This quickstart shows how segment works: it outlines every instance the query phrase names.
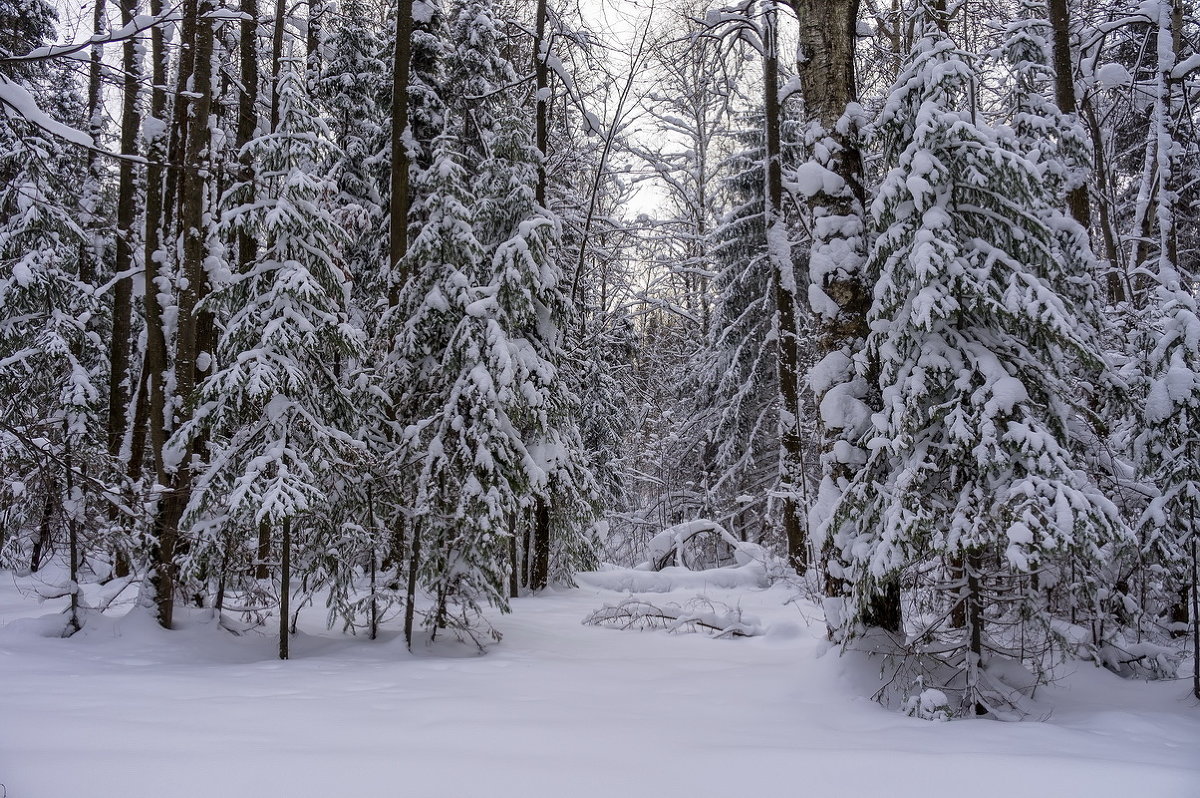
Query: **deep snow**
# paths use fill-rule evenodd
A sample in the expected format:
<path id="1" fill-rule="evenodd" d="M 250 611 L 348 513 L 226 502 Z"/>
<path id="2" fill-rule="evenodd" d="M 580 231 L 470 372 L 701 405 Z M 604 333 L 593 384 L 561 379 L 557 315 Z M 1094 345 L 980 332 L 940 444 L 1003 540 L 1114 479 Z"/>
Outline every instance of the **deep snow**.
<path id="1" fill-rule="evenodd" d="M 1200 795 L 1200 707 L 1189 697 L 1188 682 L 1128 683 L 1086 664 L 1037 696 L 1052 714 L 1046 722 L 922 721 L 890 712 L 867 699 L 878 665 L 825 650 L 819 613 L 810 603 L 791 603 L 786 588 L 706 588 L 691 578 L 683 589 L 644 595 L 653 602 L 686 601 L 702 591 L 763 621 L 765 636 L 732 640 L 588 627 L 579 622 L 593 610 L 629 595 L 601 585 L 638 586 L 629 573 L 583 575 L 580 587 L 517 600 L 512 615 L 494 619 L 505 638 L 482 657 L 454 647 L 408 653 L 394 633 L 375 642 L 324 631 L 320 608 L 304 617 L 288 663 L 274 659 L 276 641 L 266 632 L 235 637 L 193 617 L 177 632 L 158 631 L 146 616 L 98 620 L 72 640 L 39 636 L 58 602 L 40 606 L 17 590 L 29 582 L 0 572 L 0 778 L 10 798 L 185 798 L 405 796 L 409 798 L 744 796 L 1140 796 L 1192 798 Z"/>

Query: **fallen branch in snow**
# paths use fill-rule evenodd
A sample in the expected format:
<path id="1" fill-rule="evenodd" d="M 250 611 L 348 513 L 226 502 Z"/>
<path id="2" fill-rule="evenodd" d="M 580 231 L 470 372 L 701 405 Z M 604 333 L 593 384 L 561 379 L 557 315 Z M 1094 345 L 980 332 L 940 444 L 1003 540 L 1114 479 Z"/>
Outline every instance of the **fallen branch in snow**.
<path id="1" fill-rule="evenodd" d="M 715 638 L 746 637 L 761 635 L 763 631 L 760 624 L 743 616 L 741 610 L 700 597 L 693 599 L 683 606 L 674 603 L 658 606 L 632 596 L 619 603 L 606 605 L 590 614 L 582 623 L 586 625 L 623 629 L 664 629 L 669 632 L 704 632 Z"/>

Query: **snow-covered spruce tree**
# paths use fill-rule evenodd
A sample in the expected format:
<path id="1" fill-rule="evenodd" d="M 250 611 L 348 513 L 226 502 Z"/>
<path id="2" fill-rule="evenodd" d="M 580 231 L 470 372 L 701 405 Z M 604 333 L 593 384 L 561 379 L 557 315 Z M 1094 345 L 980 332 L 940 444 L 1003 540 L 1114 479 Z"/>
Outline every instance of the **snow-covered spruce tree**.
<path id="1" fill-rule="evenodd" d="M 908 619 L 921 650 L 939 656 L 959 673 L 952 684 L 964 713 L 1002 712 L 1012 708 L 1003 688 L 986 674 L 990 658 L 1019 657 L 1044 645 L 1051 619 L 1029 576 L 1041 572 L 1041 590 L 1051 587 L 1043 566 L 1051 556 L 1070 551 L 1081 569 L 1095 568 L 1106 557 L 1106 546 L 1127 536 L 1115 508 L 1093 488 L 1073 458 L 1070 427 L 1088 396 L 1077 376 L 1102 370 L 1086 321 L 1056 288 L 1063 268 L 1053 231 L 1042 219 L 1049 200 L 1037 168 L 971 113 L 976 75 L 969 55 L 958 49 L 938 24 L 938 11 L 922 2 L 913 17 L 916 42 L 892 94 L 870 133 L 889 169 L 870 211 L 878 232 L 867 265 L 876 285 L 866 352 L 859 359 L 860 374 L 877 373 L 883 405 L 864 441 L 868 458 L 834 510 L 835 540 L 854 595 L 843 622 L 854 627 L 880 585 L 897 576 L 910 591 L 916 614 Z M 1030 649 L 1012 635 L 1011 623 L 1042 642 Z"/>
<path id="2" fill-rule="evenodd" d="M 1179 132 L 1183 115 L 1183 96 L 1172 76 L 1178 58 L 1172 38 L 1171 2 L 1160 0 L 1155 26 L 1158 67 L 1151 131 L 1154 141 L 1156 183 L 1159 187 L 1155 212 L 1157 254 L 1144 268 L 1156 281 L 1150 305 L 1156 324 L 1146 333 L 1151 339 L 1141 366 L 1147 395 L 1135 445 L 1142 473 L 1159 488 L 1159 495 L 1151 501 L 1139 523 L 1139 546 L 1148 567 L 1144 575 L 1148 590 L 1161 606 L 1148 609 L 1166 613 L 1165 623 L 1174 635 L 1186 633 L 1189 592 L 1196 590 L 1197 545 L 1200 538 L 1200 319 L 1195 286 L 1196 277 L 1181 260 L 1179 242 L 1181 162 L 1184 151 Z M 1200 678 L 1194 688 L 1200 698 Z"/>
<path id="3" fill-rule="evenodd" d="M 54 6 L 42 0 L 0 0 L 0 58 L 18 57 L 29 53 L 53 38 L 55 23 L 59 20 Z M 17 61 L 0 63 L 0 74 L 12 79 L 32 78 L 39 72 L 41 66 L 36 62 L 24 62 Z"/>
<path id="4" fill-rule="evenodd" d="M 405 256 L 412 276 L 402 290 L 395 318 L 404 320 L 397 336 L 396 362 L 406 373 L 396 384 L 406 390 L 397 403 L 407 424 L 403 450 L 416 475 L 409 484 L 412 534 L 411 549 L 421 583 L 435 598 L 425 624 L 434 631 L 449 628 L 472 635 L 484 603 L 508 608 L 504 585 L 510 524 L 526 482 L 527 453 L 519 436 L 519 422 L 509 416 L 513 371 L 507 336 L 494 318 L 498 308 L 495 289 L 483 273 L 489 257 L 474 231 L 467 192 L 468 178 L 452 138 L 445 136 L 435 142 L 433 164 L 420 178 L 423 223 Z"/>
<path id="5" fill-rule="evenodd" d="M 529 126 L 522 118 L 521 97 L 507 90 L 519 81 L 516 71 L 501 52 L 495 9 L 491 0 L 478 0 L 460 5 L 453 20 L 453 41 L 458 49 L 451 61 L 451 83 L 463 87 L 463 141 L 468 158 L 481 158 L 472 187 L 477 235 L 491 256 L 489 283 L 494 287 L 498 311 L 497 320 L 511 340 L 508 345 L 523 362 L 516 370 L 523 407 L 518 431 L 533 460 L 526 495 L 520 497 L 533 535 L 528 569 L 530 587 L 538 589 L 553 581 L 570 583 L 573 572 L 595 566 L 596 558 L 589 532 L 597 512 L 598 490 L 587 463 L 578 423 L 578 399 L 570 392 L 563 329 L 572 323 L 575 315 L 557 259 L 562 257 L 559 223 L 535 198 L 540 155 L 531 141 Z"/>
<path id="6" fill-rule="evenodd" d="M 713 255 L 717 268 L 713 319 L 698 381 L 697 411 L 703 408 L 706 437 L 713 450 L 711 468 L 715 477 L 710 486 L 720 522 L 740 536 L 760 543 L 771 524 L 769 494 L 778 476 L 777 359 L 772 322 L 773 276 L 766 255 L 766 232 L 763 222 L 763 155 L 761 122 L 752 118 L 753 125 L 736 136 L 741 149 L 728 158 L 729 174 L 723 189 L 734 205 L 713 235 Z"/>
<path id="7" fill-rule="evenodd" d="M 509 337 L 515 365 L 513 389 L 519 394 L 519 431 L 530 455 L 528 493 L 522 499 L 533 526 L 531 587 L 539 588 L 538 569 L 543 569 L 546 582 L 571 584 L 574 572 L 591 568 L 598 564 L 591 529 L 598 513 L 599 489 L 594 479 L 579 427 L 580 404 L 563 372 L 572 367 L 565 352 L 562 327 L 573 321 L 573 308 L 565 292 L 565 279 L 555 259 L 559 251 L 559 223 L 534 201 L 537 155 L 525 129 L 509 120 L 497 126 L 490 142 L 490 156 L 483 164 L 475 186 L 477 223 L 491 250 L 491 283 L 495 290 L 499 322 Z"/>
<path id="8" fill-rule="evenodd" d="M 1091 162 L 1091 141 L 1075 115 L 1064 114 L 1048 96 L 1055 80 L 1049 40 L 1052 35 L 1047 8 L 1041 0 L 1023 0 L 1020 17 L 1006 26 L 996 56 L 1008 69 L 1004 95 L 1007 126 L 1000 126 L 999 133 L 1011 138 L 1004 145 L 1024 155 L 1039 176 L 1045 200 L 1037 213 L 1052 232 L 1059 268 L 1043 276 L 1053 290 L 1065 300 L 1075 313 L 1096 327 L 1096 350 L 1112 349 L 1121 336 L 1100 308 L 1099 278 L 1109 267 L 1101 268 L 1091 248 L 1087 230 L 1067 212 L 1073 192 L 1089 178 Z M 1106 370 L 1090 374 L 1089 405 L 1082 409 L 1100 423 L 1073 425 L 1071 443 L 1079 465 L 1099 488 L 1123 508 L 1130 504 L 1140 506 L 1141 498 L 1129 489 L 1131 468 L 1125 457 L 1129 447 L 1124 421 L 1130 410 L 1130 396 L 1123 380 Z M 1127 546 L 1112 552 L 1107 571 L 1097 577 L 1113 588 L 1102 607 L 1078 606 L 1076 592 L 1059 588 L 1045 594 L 1052 610 L 1070 616 L 1074 621 L 1090 625 L 1092 641 L 1098 643 L 1115 629 L 1102 628 L 1113 613 L 1133 620 L 1125 609 L 1136 604 L 1128 571 L 1134 567 L 1133 547 Z M 1061 552 L 1043 565 L 1065 575 L 1079 571 L 1068 553 Z"/>
<path id="9" fill-rule="evenodd" d="M 279 535 L 280 571 L 280 657 L 286 659 L 292 535 L 300 536 L 299 555 L 323 545 L 321 534 L 333 524 L 323 516 L 332 476 L 353 457 L 356 445 L 346 430 L 354 428 L 354 412 L 337 365 L 359 354 L 361 336 L 348 324 L 349 279 L 339 262 L 343 233 L 326 204 L 337 192 L 336 182 L 322 170 L 336 155 L 326 129 L 306 93 L 302 60 L 290 57 L 281 64 L 278 82 L 279 120 L 275 130 L 256 137 L 246 145 L 255 168 L 256 195 L 253 201 L 226 210 L 224 223 L 245 228 L 260 240 L 258 259 L 245 273 L 228 276 L 207 302 L 229 312 L 217 346 L 218 368 L 202 385 L 202 404 L 188 433 L 209 435 L 209 463 L 198 479 L 188 516 L 201 535 L 191 548 L 184 572 L 229 574 L 229 556 L 246 557 L 255 547 L 257 525 L 267 524 Z M 212 558 L 225 558 L 218 568 Z"/>
<path id="10" fill-rule="evenodd" d="M 329 119 L 329 130 L 337 146 L 337 162 L 331 166 L 339 190 L 330 207 L 346 238 L 340 258 L 352 281 L 348 307 L 350 324 L 381 345 L 380 322 L 389 298 L 388 241 L 388 117 L 391 99 L 391 58 L 386 32 L 395 25 L 372 16 L 371 6 L 358 0 L 341 7 L 325 49 L 331 55 L 322 72 L 318 95 Z M 374 357 L 345 358 L 338 367 L 356 407 L 358 425 L 352 436 L 366 444 L 369 454 L 359 469 L 335 475 L 329 515 L 338 520 L 328 544 L 313 551 L 312 572 L 302 575 L 302 591 L 317 585 L 328 585 L 329 623 L 352 629 L 362 626 L 373 639 L 390 608 L 400 600 L 402 584 L 397 489 L 404 478 L 383 468 L 395 443 L 389 403 L 378 387 Z"/>
<path id="11" fill-rule="evenodd" d="M 471 636 L 484 602 L 507 610 L 506 578 L 512 574 L 511 538 L 518 515 L 530 511 L 547 532 L 544 569 L 549 569 L 555 539 L 563 572 L 580 565 L 588 547 L 581 544 L 579 515 L 587 514 L 591 478 L 582 463 L 571 398 L 564 390 L 556 369 L 557 321 L 568 313 L 561 276 L 551 257 L 558 226 L 533 201 L 537 162 L 525 128 L 504 89 L 514 83 L 514 70 L 499 52 L 492 2 L 478 0 L 460 5 L 450 24 L 452 49 L 447 62 L 451 119 L 459 135 L 438 138 L 431 167 L 422 175 L 419 212 L 423 220 L 406 258 L 410 280 L 402 293 L 398 318 L 406 319 L 398 350 L 411 372 L 408 395 L 398 405 L 412 414 L 406 435 L 409 453 L 420 465 L 413 506 L 415 551 L 419 551 L 421 579 L 435 600 L 426 621 L 434 634 L 446 627 Z M 462 166 L 466 159 L 474 164 L 473 177 Z"/>
<path id="12" fill-rule="evenodd" d="M 379 287 L 387 275 L 379 266 L 385 259 L 386 238 L 384 221 L 386 172 L 383 155 L 388 136 L 386 112 L 391 86 L 381 23 L 372 17 L 366 3 L 361 0 L 351 0 L 341 6 L 327 49 L 332 55 L 322 72 L 319 97 L 328 117 L 330 132 L 339 149 L 340 157 L 335 170 L 339 191 L 334 207 L 337 219 L 348 238 L 343 258 L 354 277 L 357 291 L 370 291 L 376 298 L 383 298 L 387 291 Z"/>
<path id="13" fill-rule="evenodd" d="M 60 593 L 71 597 L 66 635 L 81 628 L 78 587 L 91 488 L 85 490 L 85 474 L 104 476 L 97 412 L 100 398 L 97 383 L 102 355 L 100 340 L 88 327 L 100 306 L 95 289 L 78 274 L 78 254 L 87 237 L 75 219 L 77 208 L 63 203 L 82 174 L 82 164 L 65 145 L 5 108 L 0 110 L 0 336 L 0 459 L 4 473 L 0 494 L 25 510 L 15 525 L 19 532 L 0 552 L 5 563 L 36 572 L 63 543 L 68 574 Z M 24 85 L 0 74 L 7 97 L 32 99 Z M 15 557 L 29 558 L 18 565 Z"/>

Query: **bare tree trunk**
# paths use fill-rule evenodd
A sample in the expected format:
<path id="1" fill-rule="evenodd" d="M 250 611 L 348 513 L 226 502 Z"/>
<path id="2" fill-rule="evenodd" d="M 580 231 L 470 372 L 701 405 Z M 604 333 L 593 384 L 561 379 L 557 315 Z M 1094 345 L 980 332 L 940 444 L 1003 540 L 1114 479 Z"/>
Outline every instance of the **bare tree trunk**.
<path id="1" fill-rule="evenodd" d="M 533 64 L 535 80 L 535 145 L 541 157 L 538 167 L 538 175 L 535 193 L 535 200 L 540 207 L 546 207 L 546 199 L 548 140 L 549 74 L 547 65 L 550 43 L 546 37 L 547 19 L 548 15 L 547 0 L 537 0 L 535 15 L 535 30 Z"/>
<path id="2" fill-rule="evenodd" d="M 1068 0 L 1047 0 L 1052 32 L 1052 49 L 1055 77 L 1055 96 L 1058 107 L 1064 114 L 1075 115 L 1079 112 L 1074 75 L 1074 63 L 1070 42 L 1070 12 Z M 1068 213 L 1087 230 L 1091 227 L 1091 207 L 1087 184 L 1070 188 L 1067 198 Z M 1127 299 L 1117 260 L 1110 260 L 1105 278 L 1109 301 L 1115 303 Z"/>
<path id="3" fill-rule="evenodd" d="M 419 524 L 414 522 L 412 534 L 412 549 L 409 559 L 405 606 L 404 633 L 407 648 L 411 651 L 413 639 L 413 631 L 415 608 L 415 599 L 420 558 L 421 532 Z"/>
<path id="4" fill-rule="evenodd" d="M 99 162 L 99 149 L 91 148 L 86 151 L 87 174 L 83 198 L 83 227 L 90 235 L 80 244 L 79 259 L 79 278 L 86 284 L 94 284 L 99 276 L 98 271 L 101 253 L 96 243 L 100 223 L 99 214 L 100 186 L 104 178 Z M 87 90 L 88 134 L 99 147 L 102 137 L 104 115 L 102 74 L 103 45 L 93 45 L 90 49 Z M 93 0 L 93 33 L 101 37 L 107 30 L 106 5 L 105 0 Z"/>
<path id="5" fill-rule="evenodd" d="M 194 0 L 185 7 L 185 23 L 191 19 L 195 36 L 192 46 L 194 64 L 188 97 L 179 97 L 176 116 L 177 124 L 189 118 L 182 175 L 179 185 L 182 252 L 177 302 L 175 354 L 174 358 L 175 394 L 178 399 L 177 414 L 181 422 L 190 417 L 196 384 L 200 318 L 195 308 L 207 289 L 207 281 L 203 266 L 208 247 L 208 190 L 211 138 L 209 123 L 212 105 L 212 61 L 214 38 L 213 23 L 210 16 L 215 9 L 214 0 Z M 176 552 L 180 542 L 179 525 L 190 498 L 192 485 L 191 454 L 188 450 L 172 475 L 156 521 L 157 554 L 154 585 L 160 625 L 172 627 L 177 570 Z"/>
<path id="6" fill-rule="evenodd" d="M 289 624 L 290 602 L 291 560 L 291 517 L 285 517 L 282 524 L 280 590 L 279 645 L 279 658 L 286 661 L 289 657 Z"/>
<path id="7" fill-rule="evenodd" d="M 802 442 L 799 429 L 800 409 L 800 362 L 797 284 L 783 211 L 781 124 L 781 106 L 779 94 L 777 9 L 772 1 L 767 7 L 764 19 L 763 84 L 764 88 L 766 163 L 764 226 L 767 232 L 768 255 L 773 273 L 776 335 L 778 351 L 777 365 L 780 396 L 779 421 L 780 449 L 780 493 L 783 499 L 782 521 L 786 537 L 789 563 L 802 575 L 807 569 L 807 534 L 800 500 L 804 478 Z"/>
<path id="8" fill-rule="evenodd" d="M 133 161 L 126 157 L 119 163 L 117 225 L 114 269 L 118 275 L 128 274 L 115 283 L 109 356 L 110 367 L 108 401 L 107 447 L 109 456 L 115 461 L 122 456 L 131 402 L 129 386 L 132 345 L 133 284 L 134 250 L 138 204 Z M 138 155 L 140 70 L 137 41 L 130 37 L 123 44 L 122 66 L 124 73 L 121 124 L 121 151 L 124 156 Z M 126 463 L 126 473 L 132 480 L 140 476 L 145 433 L 146 398 L 144 387 L 133 397 L 134 428 Z M 115 551 L 114 574 L 120 578 L 130 573 L 129 553 L 118 543 Z M 134 20 L 137 8 L 135 0 L 120 0 L 122 25 L 129 26 Z M 113 510 L 110 519 L 116 518 Z"/>
<path id="9" fill-rule="evenodd" d="M 409 176 L 411 156 L 406 140 L 409 130 L 409 112 L 408 89 L 411 64 L 411 40 L 413 28 L 413 0 L 398 0 L 395 33 L 392 96 L 391 168 L 389 218 L 389 254 L 391 270 L 389 277 L 389 302 L 393 307 L 398 303 L 400 290 L 408 281 L 407 267 L 402 264 L 408 248 L 408 219 L 410 204 Z"/>
<path id="10" fill-rule="evenodd" d="M 142 374 L 147 383 L 148 428 L 157 484 L 166 486 L 168 478 L 163 461 L 163 450 L 171 426 L 165 415 L 165 384 L 167 365 L 167 350 L 161 305 L 158 298 L 162 249 L 162 233 L 165 171 L 162 165 L 167 156 L 167 143 L 164 132 L 167 121 L 167 101 L 166 84 L 168 69 L 166 49 L 161 25 L 151 28 L 151 59 L 152 85 L 150 115 L 158 129 L 148 135 L 147 146 L 146 200 L 144 234 L 144 263 L 145 277 L 144 310 L 147 338 Z M 151 15 L 162 15 L 162 0 L 151 0 Z M 135 432 L 134 450 L 142 444 Z"/>
<path id="11" fill-rule="evenodd" d="M 540 495 L 536 499 L 533 523 L 532 559 L 529 583 L 530 589 L 534 591 L 544 589 L 548 584 L 549 576 L 550 542 L 550 517 L 549 508 L 544 497 Z"/>
<path id="12" fill-rule="evenodd" d="M 308 15 L 306 35 L 306 82 L 310 93 L 315 95 L 318 89 L 322 70 L 321 49 L 323 16 L 325 9 L 325 3 L 321 0 L 308 0 Z"/>
<path id="13" fill-rule="evenodd" d="M 114 288 L 113 323 L 109 353 L 110 366 L 108 420 L 108 454 L 115 459 L 120 455 L 125 436 L 128 413 L 132 315 L 132 274 L 119 279 Z M 137 205 L 135 194 L 134 163 L 126 157 L 120 161 L 119 168 L 115 270 L 118 276 L 132 271 Z M 123 68 L 125 73 L 123 90 L 121 128 L 121 153 L 128 156 L 136 156 L 140 117 L 137 106 L 139 87 L 137 44 L 131 37 L 123 44 Z M 136 10 L 136 0 L 121 0 L 121 22 L 127 26 L 133 22 Z"/>
<path id="14" fill-rule="evenodd" d="M 254 137 L 258 128 L 259 66 L 258 17 L 259 13 L 258 0 L 241 0 L 243 16 L 239 46 L 242 90 L 239 99 L 236 141 L 239 153 L 240 180 L 244 183 L 248 199 L 253 196 L 255 175 L 252 159 L 244 148 Z M 258 260 L 258 239 L 245 230 L 238 230 L 237 245 L 239 270 L 246 274 Z M 266 523 L 259 523 L 256 562 L 253 576 L 261 581 L 269 578 L 270 530 Z"/>

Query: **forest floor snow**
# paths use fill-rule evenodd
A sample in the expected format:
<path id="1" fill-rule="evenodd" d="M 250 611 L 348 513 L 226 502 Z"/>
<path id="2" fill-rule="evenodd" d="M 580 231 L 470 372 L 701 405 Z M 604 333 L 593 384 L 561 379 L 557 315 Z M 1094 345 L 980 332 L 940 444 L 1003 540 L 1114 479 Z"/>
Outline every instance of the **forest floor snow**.
<path id="1" fill-rule="evenodd" d="M 976 720 L 939 723 L 905 717 L 871 702 L 871 664 L 826 650 L 819 610 L 778 586 L 767 590 L 708 586 L 704 595 L 742 609 L 765 626 L 764 636 L 734 639 L 583 626 L 580 621 L 595 609 L 628 597 L 611 573 L 581 576 L 580 587 L 515 600 L 512 615 L 491 618 L 505 638 L 480 657 L 463 648 L 406 650 L 393 630 L 376 642 L 324 630 L 322 609 L 305 611 L 287 663 L 276 660 L 276 640 L 266 631 L 235 637 L 194 615 L 169 633 L 139 615 L 97 621 L 70 640 L 44 636 L 62 599 L 38 606 L 26 580 L 0 571 L 0 780 L 9 798 L 357 798 L 362 795 L 419 798 L 614 798 L 795 796 L 1056 796 L 1190 798 L 1200 797 L 1200 711 L 1185 682 L 1125 682 L 1084 662 L 1038 696 L 1051 711 L 1047 720 L 1016 723 Z M 685 602 L 702 591 L 690 580 L 683 589 L 643 594 L 652 602 Z"/>

